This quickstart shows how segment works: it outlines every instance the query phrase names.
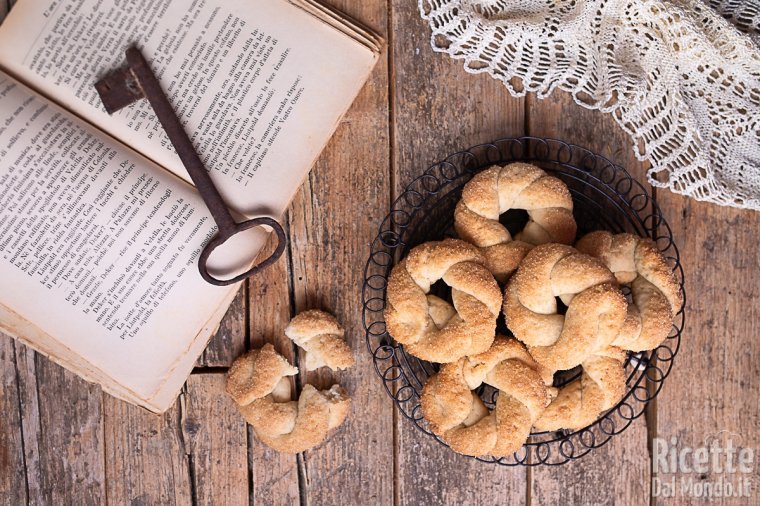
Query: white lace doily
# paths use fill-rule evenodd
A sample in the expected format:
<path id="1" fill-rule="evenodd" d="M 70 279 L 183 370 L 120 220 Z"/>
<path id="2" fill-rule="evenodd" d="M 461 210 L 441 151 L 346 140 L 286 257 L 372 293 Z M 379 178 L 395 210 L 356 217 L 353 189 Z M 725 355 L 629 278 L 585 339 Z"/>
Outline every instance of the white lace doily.
<path id="1" fill-rule="evenodd" d="M 736 207 L 760 210 L 760 57 L 758 28 L 760 17 L 760 2 L 742 0 L 712 1 L 709 5 L 698 0 L 671 1 L 633 0 L 419 0 L 421 15 L 431 24 L 433 49 L 463 60 L 468 73 L 487 73 L 503 82 L 512 95 L 519 96 L 535 91 L 541 99 L 557 88 L 570 92 L 578 104 L 612 114 L 620 126 L 631 135 L 637 158 L 651 161 L 650 183 L 696 199 Z"/>

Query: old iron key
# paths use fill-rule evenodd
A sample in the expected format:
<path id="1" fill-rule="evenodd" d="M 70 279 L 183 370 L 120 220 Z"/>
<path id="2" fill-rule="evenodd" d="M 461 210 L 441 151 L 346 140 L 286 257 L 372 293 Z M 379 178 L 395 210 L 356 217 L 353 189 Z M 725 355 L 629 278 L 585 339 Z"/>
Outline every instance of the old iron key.
<path id="1" fill-rule="evenodd" d="M 286 244 L 286 235 L 281 225 L 275 220 L 269 217 L 259 217 L 239 223 L 236 222 L 219 193 L 161 87 L 158 80 L 138 48 L 132 46 L 126 52 L 127 66 L 113 72 L 96 83 L 95 86 L 108 113 L 112 114 L 145 97 L 149 102 L 215 221 L 219 232 L 205 247 L 199 258 L 199 268 L 202 278 L 213 285 L 225 286 L 237 283 L 255 275 L 277 261 L 284 251 Z M 231 279 L 223 280 L 213 277 L 208 271 L 207 262 L 212 252 L 218 247 L 237 234 L 258 226 L 266 226 L 272 228 L 276 234 L 278 242 L 276 249 L 268 258 L 245 272 Z"/>

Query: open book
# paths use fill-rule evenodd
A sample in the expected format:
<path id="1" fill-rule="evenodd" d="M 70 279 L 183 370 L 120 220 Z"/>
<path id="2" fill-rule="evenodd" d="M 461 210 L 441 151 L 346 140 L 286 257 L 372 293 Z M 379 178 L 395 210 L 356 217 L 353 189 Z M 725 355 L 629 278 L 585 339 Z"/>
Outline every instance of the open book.
<path id="1" fill-rule="evenodd" d="M 0 28 L 0 328 L 114 395 L 157 412 L 168 410 L 234 297 L 237 287 L 218 288 L 203 281 L 197 268 L 198 255 L 217 229 L 146 100 L 108 116 L 93 86 L 100 77 L 123 64 L 125 48 L 136 43 L 151 64 L 226 203 L 240 217 L 267 215 L 279 219 L 376 63 L 382 40 L 340 14 L 311 0 L 20 0 Z M 256 229 L 239 244 L 211 257 L 215 274 L 240 271 L 266 243 L 267 231 Z"/>

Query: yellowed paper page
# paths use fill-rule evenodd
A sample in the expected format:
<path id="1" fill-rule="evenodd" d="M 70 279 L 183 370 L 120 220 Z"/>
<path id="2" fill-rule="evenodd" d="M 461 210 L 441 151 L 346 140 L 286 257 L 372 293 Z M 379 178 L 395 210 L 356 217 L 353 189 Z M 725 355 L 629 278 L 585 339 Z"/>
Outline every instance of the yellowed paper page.
<path id="1" fill-rule="evenodd" d="M 280 216 L 366 79 L 377 58 L 377 52 L 287 0 L 137 0 L 125 3 L 97 0 L 21 0 L 0 29 L 0 66 L 169 170 L 187 179 L 186 173 L 145 100 L 111 118 L 105 112 L 92 85 L 105 72 L 122 64 L 126 47 L 137 43 L 153 66 L 213 178 L 229 205 L 243 214 Z"/>
<path id="2" fill-rule="evenodd" d="M 49 349 L 66 360 L 79 366 L 73 355 L 88 364 L 89 376 L 107 376 L 140 399 L 162 398 L 152 408 L 163 408 L 177 390 L 220 319 L 219 308 L 230 302 L 235 288 L 215 288 L 202 280 L 196 265 L 202 247 L 215 232 L 213 222 L 194 188 L 40 97 L 0 71 L 0 278 L 4 284 L 0 296 L 5 312 L 15 314 L 14 321 L 34 322 L 35 332 L 58 342 L 38 345 Z"/>

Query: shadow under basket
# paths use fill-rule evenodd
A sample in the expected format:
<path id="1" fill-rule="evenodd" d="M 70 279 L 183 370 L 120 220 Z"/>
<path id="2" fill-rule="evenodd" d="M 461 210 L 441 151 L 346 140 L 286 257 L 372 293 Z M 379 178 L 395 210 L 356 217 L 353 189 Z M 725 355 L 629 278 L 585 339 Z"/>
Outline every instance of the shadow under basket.
<path id="1" fill-rule="evenodd" d="M 403 415 L 419 429 L 445 445 L 443 441 L 432 433 L 422 415 L 419 396 L 427 379 L 437 371 L 438 366 L 418 359 L 409 354 L 387 333 L 383 313 L 385 308 L 387 279 L 393 266 L 414 247 L 425 242 L 453 236 L 453 213 L 463 187 L 476 173 L 493 165 L 521 161 L 533 163 L 566 183 L 572 195 L 579 237 L 594 230 L 606 230 L 616 233 L 625 232 L 652 238 L 671 266 L 684 296 L 682 267 L 671 230 L 649 193 L 623 168 L 584 148 L 556 140 L 530 137 L 503 139 L 456 153 L 429 168 L 425 173 L 412 181 L 392 206 L 372 244 L 365 270 L 363 289 L 363 321 L 368 349 L 373 358 L 375 369 L 387 392 Z M 682 306 L 676 315 L 671 333 L 662 345 L 649 352 L 629 353 L 626 360 L 627 388 L 621 401 L 588 427 L 577 431 L 533 432 L 521 450 L 508 457 L 477 459 L 485 462 L 508 466 L 560 465 L 588 454 L 625 430 L 633 421 L 644 413 L 646 405 L 658 394 L 671 370 L 679 348 L 684 321 L 684 311 Z M 577 369 L 555 375 L 555 386 L 562 386 L 579 377 L 581 370 Z M 493 408 L 498 392 L 486 385 L 477 390 L 488 407 Z M 520 227 L 526 217 L 513 214 L 503 222 L 511 229 Z M 500 315 L 497 331 L 511 337 Z"/>

